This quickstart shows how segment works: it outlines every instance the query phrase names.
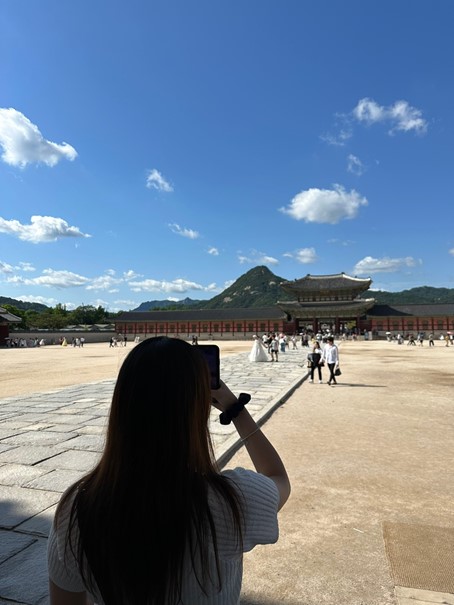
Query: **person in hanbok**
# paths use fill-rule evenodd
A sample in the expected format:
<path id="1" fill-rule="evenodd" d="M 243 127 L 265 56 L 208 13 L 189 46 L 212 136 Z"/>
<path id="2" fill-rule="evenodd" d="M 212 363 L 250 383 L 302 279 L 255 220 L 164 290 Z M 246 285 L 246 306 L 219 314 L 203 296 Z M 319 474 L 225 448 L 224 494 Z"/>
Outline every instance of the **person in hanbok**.
<path id="1" fill-rule="evenodd" d="M 255 335 L 253 337 L 253 343 L 251 351 L 248 357 L 250 362 L 264 362 L 268 361 L 268 355 L 266 350 L 260 339 Z"/>

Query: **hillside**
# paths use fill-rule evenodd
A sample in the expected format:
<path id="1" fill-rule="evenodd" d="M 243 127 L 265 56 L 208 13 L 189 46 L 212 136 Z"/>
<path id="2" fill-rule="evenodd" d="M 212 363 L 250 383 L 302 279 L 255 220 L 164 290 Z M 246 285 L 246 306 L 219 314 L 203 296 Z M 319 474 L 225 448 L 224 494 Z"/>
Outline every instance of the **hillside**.
<path id="1" fill-rule="evenodd" d="M 9 305 L 16 307 L 16 308 L 24 311 L 29 310 L 40 312 L 40 313 L 49 310 L 47 306 L 43 304 L 30 302 L 26 302 L 19 300 L 7 297 L 0 296 L 0 306 Z"/>
<path id="2" fill-rule="evenodd" d="M 202 301 L 190 299 L 188 297 L 183 300 L 177 302 L 169 300 L 155 300 L 143 302 L 136 308 L 131 311 L 142 312 L 156 310 L 163 310 L 184 309 L 188 307 L 193 307 L 198 308 L 198 306 Z"/>
<path id="3" fill-rule="evenodd" d="M 368 296 L 375 298 L 377 304 L 401 305 L 404 304 L 443 304 L 454 303 L 454 289 L 444 288 L 436 288 L 427 286 L 423 286 L 397 292 L 375 291 L 369 291 Z"/>
<path id="4" fill-rule="evenodd" d="M 210 309 L 223 308 L 242 308 L 265 307 L 275 305 L 278 300 L 289 300 L 288 295 L 280 288 L 280 284 L 286 280 L 273 274 L 266 266 L 259 266 L 252 269 L 240 277 L 228 288 L 221 293 L 210 300 L 199 303 L 198 308 Z"/>
<path id="5" fill-rule="evenodd" d="M 274 274 L 266 266 L 258 266 L 250 270 L 238 278 L 233 284 L 218 295 L 209 300 L 196 300 L 188 298 L 177 302 L 166 300 L 155 300 L 142 302 L 134 311 L 150 311 L 156 309 L 187 309 L 188 307 L 200 309 L 268 307 L 275 305 L 278 300 L 284 301 L 290 298 L 280 287 L 280 283 L 287 280 Z M 446 288 L 436 288 L 428 286 L 423 286 L 397 292 L 377 291 L 371 290 L 363 294 L 363 298 L 370 297 L 375 298 L 377 304 L 400 305 L 409 304 L 443 304 L 454 303 L 454 289 Z M 10 305 L 22 310 L 33 310 L 41 313 L 50 309 L 44 304 L 27 302 L 0 296 L 0 306 Z"/>

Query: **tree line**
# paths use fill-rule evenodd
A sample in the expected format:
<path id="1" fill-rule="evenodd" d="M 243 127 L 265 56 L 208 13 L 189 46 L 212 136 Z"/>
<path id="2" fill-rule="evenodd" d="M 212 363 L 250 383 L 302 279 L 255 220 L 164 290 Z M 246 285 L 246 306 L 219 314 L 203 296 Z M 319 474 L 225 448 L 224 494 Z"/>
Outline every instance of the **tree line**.
<path id="1" fill-rule="evenodd" d="M 87 325 L 111 323 L 116 315 L 108 312 L 103 306 L 82 305 L 71 311 L 67 310 L 65 305 L 58 304 L 54 307 L 49 307 L 44 311 L 38 311 L 31 309 L 23 310 L 9 304 L 3 304 L 3 308 L 14 315 L 21 318 L 21 323 L 11 324 L 10 329 L 26 330 L 41 329 L 59 330 L 71 325 L 87 324 Z"/>

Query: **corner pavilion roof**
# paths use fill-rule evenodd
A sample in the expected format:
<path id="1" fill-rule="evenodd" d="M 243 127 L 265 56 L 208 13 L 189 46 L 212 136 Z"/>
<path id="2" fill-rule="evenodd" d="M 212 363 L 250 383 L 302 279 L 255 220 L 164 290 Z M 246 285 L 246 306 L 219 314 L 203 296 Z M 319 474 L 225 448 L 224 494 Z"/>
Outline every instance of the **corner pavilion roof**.
<path id="1" fill-rule="evenodd" d="M 280 284 L 284 291 L 293 295 L 305 298 L 312 295 L 317 297 L 343 293 L 348 294 L 356 295 L 369 289 L 372 282 L 371 278 L 360 278 L 348 276 L 344 273 L 316 276 L 308 274 L 306 277 L 289 281 L 285 281 Z"/>
<path id="2" fill-rule="evenodd" d="M 3 322 L 8 322 L 12 323 L 16 322 L 21 322 L 22 320 L 21 318 L 13 314 L 12 314 L 4 308 L 0 306 L 0 322 L 5 321 Z"/>

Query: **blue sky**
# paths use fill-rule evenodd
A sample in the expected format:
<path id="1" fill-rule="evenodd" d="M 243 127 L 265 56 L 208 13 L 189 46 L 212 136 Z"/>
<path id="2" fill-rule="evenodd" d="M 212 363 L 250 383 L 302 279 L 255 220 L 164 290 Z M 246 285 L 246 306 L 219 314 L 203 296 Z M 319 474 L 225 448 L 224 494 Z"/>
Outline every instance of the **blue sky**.
<path id="1" fill-rule="evenodd" d="M 418 286 L 454 287 L 454 210 L 452 190 L 454 123 L 454 3 L 449 0 L 317 0 L 261 1 L 118 0 L 2 0 L 0 12 L 0 295 L 52 305 L 100 304 L 112 311 L 132 309 L 145 300 L 213 297 L 252 267 L 263 264 L 285 279 L 342 272 L 372 279 L 374 289 L 397 291 Z"/>

